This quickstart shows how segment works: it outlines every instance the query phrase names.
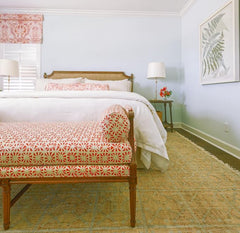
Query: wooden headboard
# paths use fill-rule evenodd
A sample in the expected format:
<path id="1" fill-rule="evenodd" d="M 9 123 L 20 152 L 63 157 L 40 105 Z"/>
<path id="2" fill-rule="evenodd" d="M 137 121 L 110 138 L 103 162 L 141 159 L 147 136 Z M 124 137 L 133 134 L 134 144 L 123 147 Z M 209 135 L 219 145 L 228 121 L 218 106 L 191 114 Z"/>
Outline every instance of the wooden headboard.
<path id="1" fill-rule="evenodd" d="M 129 76 L 124 73 L 124 72 L 104 71 L 53 71 L 52 73 L 48 75 L 45 72 L 44 74 L 44 78 L 58 79 L 73 78 L 80 78 L 78 77 L 87 78 L 93 80 L 100 80 L 104 81 L 109 80 L 114 80 L 114 81 L 118 80 L 122 80 L 127 79 L 131 81 L 131 91 L 133 91 L 133 74 L 132 74 Z"/>

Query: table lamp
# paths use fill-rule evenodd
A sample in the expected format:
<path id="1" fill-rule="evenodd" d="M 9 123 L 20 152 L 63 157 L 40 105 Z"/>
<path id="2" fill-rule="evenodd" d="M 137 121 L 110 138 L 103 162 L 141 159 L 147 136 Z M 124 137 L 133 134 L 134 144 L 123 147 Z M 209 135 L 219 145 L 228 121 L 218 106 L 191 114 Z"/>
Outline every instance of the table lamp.
<path id="1" fill-rule="evenodd" d="M 155 92 L 155 98 L 157 101 L 157 83 L 158 79 L 162 78 L 166 78 L 166 75 L 165 66 L 163 62 L 151 62 L 150 64 L 149 62 L 148 69 L 147 78 L 150 79 L 155 79 L 155 85 L 156 83 Z"/>
<path id="2" fill-rule="evenodd" d="M 4 59 L 0 59 L 0 75 L 3 75 L 8 76 L 8 89 L 9 91 L 10 83 L 10 76 L 17 77 L 19 75 L 19 71 L 18 62 L 14 60 Z"/>

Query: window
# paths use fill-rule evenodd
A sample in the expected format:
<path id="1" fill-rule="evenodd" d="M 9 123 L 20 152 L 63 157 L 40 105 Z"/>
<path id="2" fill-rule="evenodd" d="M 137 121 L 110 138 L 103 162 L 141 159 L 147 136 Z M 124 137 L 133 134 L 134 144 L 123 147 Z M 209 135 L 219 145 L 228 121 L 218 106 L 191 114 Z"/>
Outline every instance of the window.
<path id="1" fill-rule="evenodd" d="M 19 77 L 10 77 L 10 84 L 8 87 L 8 78 L 4 76 L 3 89 L 5 90 L 9 89 L 10 90 L 27 91 L 34 90 L 35 86 L 35 81 L 40 75 L 40 56 L 41 44 L 13 44 L 1 43 L 0 46 L 0 58 L 7 59 L 15 60 L 19 62 Z"/>

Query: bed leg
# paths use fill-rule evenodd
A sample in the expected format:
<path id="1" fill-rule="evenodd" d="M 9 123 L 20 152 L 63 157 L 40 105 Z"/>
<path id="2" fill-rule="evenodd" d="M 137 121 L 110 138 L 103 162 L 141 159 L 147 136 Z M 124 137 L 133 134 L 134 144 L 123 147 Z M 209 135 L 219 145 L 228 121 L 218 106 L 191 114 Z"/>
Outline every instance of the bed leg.
<path id="1" fill-rule="evenodd" d="M 135 227 L 136 221 L 136 192 L 137 178 L 137 174 L 136 176 L 137 168 L 135 163 L 134 165 L 130 165 L 130 176 L 129 183 L 130 201 L 130 217 L 131 215 L 130 223 L 131 227 Z"/>
<path id="2" fill-rule="evenodd" d="M 11 187 L 9 181 L 10 180 L 4 180 L 2 181 L 3 195 L 3 224 L 4 230 L 5 230 L 9 229 L 10 221 L 10 193 Z"/>

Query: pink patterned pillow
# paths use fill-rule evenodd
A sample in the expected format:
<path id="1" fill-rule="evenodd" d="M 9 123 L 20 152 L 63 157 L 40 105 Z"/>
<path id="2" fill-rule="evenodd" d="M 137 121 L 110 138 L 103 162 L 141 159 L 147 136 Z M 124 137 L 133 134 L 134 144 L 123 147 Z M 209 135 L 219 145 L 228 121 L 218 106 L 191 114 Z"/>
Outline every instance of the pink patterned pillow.
<path id="1" fill-rule="evenodd" d="M 106 109 L 105 111 L 101 121 L 100 124 L 102 132 L 105 138 L 108 142 L 117 143 L 127 140 L 129 131 L 130 129 L 130 123 L 125 109 L 120 105 L 113 105 Z"/>
<path id="2" fill-rule="evenodd" d="M 109 90 L 109 85 L 107 84 L 102 84 L 84 83 L 50 83 L 46 85 L 45 90 L 48 91 L 81 91 L 90 90 L 94 91 L 99 90 Z"/>

